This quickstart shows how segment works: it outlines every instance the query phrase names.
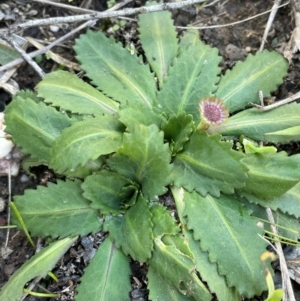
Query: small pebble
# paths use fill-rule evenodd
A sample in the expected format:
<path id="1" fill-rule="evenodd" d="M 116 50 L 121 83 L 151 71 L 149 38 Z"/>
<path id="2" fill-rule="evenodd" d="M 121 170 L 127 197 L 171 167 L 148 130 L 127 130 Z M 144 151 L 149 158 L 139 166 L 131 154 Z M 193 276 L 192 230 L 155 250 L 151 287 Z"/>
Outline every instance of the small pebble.
<path id="1" fill-rule="evenodd" d="M 25 183 L 28 182 L 29 178 L 26 174 L 23 174 L 20 178 L 21 183 Z"/>
<path id="2" fill-rule="evenodd" d="M 144 293 L 143 290 L 139 289 L 135 289 L 131 292 L 131 296 L 133 299 L 137 299 L 142 298 L 144 297 Z"/>
<path id="3" fill-rule="evenodd" d="M 54 25 L 50 25 L 50 30 L 53 32 L 58 32 L 60 28 L 58 27 L 60 26 Z"/>
<path id="4" fill-rule="evenodd" d="M 81 245 L 86 249 L 92 249 L 93 247 L 93 241 L 87 236 L 85 236 L 81 238 Z"/>
<path id="5" fill-rule="evenodd" d="M 246 46 L 248 47 L 245 47 L 245 51 L 248 53 L 252 51 L 252 48 L 250 46 Z"/>
<path id="6" fill-rule="evenodd" d="M 14 272 L 15 270 L 15 266 L 12 264 L 7 264 L 9 265 L 5 265 L 4 268 L 4 272 L 7 276 L 11 276 Z"/>

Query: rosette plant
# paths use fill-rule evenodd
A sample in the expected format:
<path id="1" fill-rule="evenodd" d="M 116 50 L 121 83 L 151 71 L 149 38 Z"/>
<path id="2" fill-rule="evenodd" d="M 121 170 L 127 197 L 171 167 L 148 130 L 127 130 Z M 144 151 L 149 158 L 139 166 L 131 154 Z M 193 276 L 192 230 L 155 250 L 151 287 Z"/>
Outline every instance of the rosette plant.
<path id="1" fill-rule="evenodd" d="M 257 226 L 258 220 L 266 220 L 265 208 L 270 206 L 283 230 L 278 231 L 287 239 L 298 239 L 297 219 L 300 215 L 300 155 L 290 156 L 272 146 L 260 146 L 258 142 L 284 143 L 299 139 L 300 107 L 296 102 L 265 112 L 252 107 L 248 103 L 258 103 L 258 92 L 262 91 L 267 98 L 281 84 L 288 68 L 286 60 L 277 52 L 263 51 L 249 56 L 221 75 L 219 51 L 201 42 L 196 31 L 187 31 L 179 39 L 168 11 L 140 14 L 138 24 L 139 37 L 144 52 L 140 54 L 133 53 L 101 32 L 88 31 L 76 40 L 75 52 L 89 83 L 66 71 L 50 72 L 37 86 L 37 94 L 25 91 L 18 94 L 6 108 L 6 130 L 25 155 L 55 171 L 58 181 L 26 192 L 21 196 L 15 196 L 13 204 L 23 221 L 14 213 L 13 222 L 21 228 L 25 226 L 32 236 L 51 237 L 58 240 L 32 258 L 42 264 L 57 251 L 68 247 L 76 236 L 104 230 L 108 235 L 85 270 L 75 300 L 130 300 L 130 259 L 146 264 L 149 299 L 154 301 L 185 300 L 209 301 L 215 296 L 221 301 L 234 301 L 260 294 L 267 289 L 264 267 L 259 258 L 266 249 L 267 243 L 262 237 L 268 230 L 268 223 L 264 229 Z M 0 300 L 17 300 L 26 281 L 36 275 L 47 273 L 56 262 L 49 260 L 43 271 L 28 274 L 25 282 L 15 280 L 22 276 L 17 272 L 0 293 Z M 165 205 L 166 199 L 175 201 L 173 206 Z M 31 260 L 25 270 L 30 271 Z"/>

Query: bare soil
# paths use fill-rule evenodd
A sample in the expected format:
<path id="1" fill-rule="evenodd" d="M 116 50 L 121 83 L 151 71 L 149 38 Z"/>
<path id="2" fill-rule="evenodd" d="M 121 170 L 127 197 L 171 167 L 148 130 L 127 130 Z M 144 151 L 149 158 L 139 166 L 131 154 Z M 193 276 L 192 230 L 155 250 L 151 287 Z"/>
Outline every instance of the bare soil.
<path id="1" fill-rule="evenodd" d="M 248 53 L 254 53 L 259 49 L 268 16 L 267 14 L 237 25 L 218 28 L 209 28 L 200 30 L 201 39 L 211 45 L 218 48 L 224 59 L 221 65 L 224 70 L 233 66 L 237 60 L 243 60 Z M 173 12 L 175 26 L 186 26 L 190 24 L 197 24 L 197 26 L 208 26 L 239 21 L 271 9 L 274 1 L 270 0 L 260 1 L 231 0 L 217 2 L 213 5 L 202 9 L 196 6 Z M 64 291 L 59 299 L 49 299 L 53 300 L 74 300 L 76 286 L 91 255 L 92 249 L 97 247 L 103 238 L 103 233 L 80 238 L 77 243 L 59 262 L 53 272 L 58 276 L 59 281 L 56 285 L 50 278 L 44 281 L 47 289 L 53 292 L 59 292 Z M 0 1 L 0 11 L 14 13 L 14 19 L 0 20 L 0 29 L 4 29 L 17 22 L 24 22 L 25 20 L 43 18 L 51 16 L 65 16 L 73 13 L 67 10 L 31 1 L 18 0 L 14 1 Z M 35 252 L 23 234 L 15 230 L 10 230 L 8 245 L 12 252 L 5 260 L 0 256 L 0 289 L 8 280 L 11 275 Z M 291 6 L 285 6 L 279 10 L 265 45 L 267 49 L 281 51 L 289 40 L 294 26 L 293 16 Z M 55 181 L 54 174 L 45 167 L 31 169 L 35 176 L 24 182 L 25 171 L 21 170 L 18 176 L 12 178 L 12 196 L 22 194 L 26 188 L 34 188 L 38 185 L 47 185 L 47 181 Z M 289 74 L 284 83 L 274 95 L 280 100 L 292 93 L 298 92 L 300 88 L 299 53 L 294 55 L 290 65 Z M 102 30 L 109 32 L 125 44 L 132 42 L 139 48 L 135 21 L 128 21 L 125 26 L 116 31 L 111 30 L 117 20 L 103 20 L 98 23 Z M 133 290 L 131 294 L 133 301 L 147 300 L 146 278 L 145 274 L 146 268 L 132 261 L 132 284 Z M 62 35 L 79 24 L 62 26 L 58 32 L 52 32 L 48 26 L 31 28 L 19 33 L 22 37 L 29 36 L 40 40 L 49 41 Z M 27 63 L 23 63 L 14 77 L 21 89 L 33 89 L 40 79 L 35 72 Z M 76 62 L 72 48 L 74 38 L 61 46 L 55 47 L 52 51 Z M 7 201 L 9 196 L 7 177 L 0 177 L 0 197 Z M 0 88 L 0 112 L 8 104 L 12 97 Z M 108 8 L 105 0 L 93 1 L 90 9 L 103 11 Z M 50 60 L 43 59 L 40 65 L 45 72 L 50 72 L 57 64 Z M 278 146 L 290 153 L 300 153 L 299 143 Z M 8 216 L 7 206 L 0 214 L 0 226 L 7 226 Z M 6 236 L 6 230 L 0 230 L 0 247 L 4 247 Z M 84 1 L 78 0 L 71 2 L 65 0 L 58 2 L 79 6 Z M 128 4 L 127 7 L 137 7 L 143 4 L 137 0 Z M 35 297 L 25 297 L 27 301 L 37 301 L 42 299 Z M 297 294 L 300 288 L 295 283 L 295 290 Z M 36 50 L 31 46 L 28 51 Z M 253 300 L 264 300 L 259 297 Z M 179 36 L 183 29 L 179 29 Z"/>

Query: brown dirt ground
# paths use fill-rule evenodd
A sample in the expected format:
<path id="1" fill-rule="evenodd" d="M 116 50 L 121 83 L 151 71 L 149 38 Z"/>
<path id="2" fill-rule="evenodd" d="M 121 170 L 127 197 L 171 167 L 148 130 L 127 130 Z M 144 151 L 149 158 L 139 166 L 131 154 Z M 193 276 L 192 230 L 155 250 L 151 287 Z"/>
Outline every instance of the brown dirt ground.
<path id="1" fill-rule="evenodd" d="M 247 52 L 255 53 L 259 48 L 268 16 L 268 14 L 237 25 L 213 29 L 205 29 L 200 31 L 202 40 L 211 45 L 217 47 L 224 58 L 222 65 L 224 69 L 233 66 L 236 60 L 243 59 Z M 231 0 L 227 1 L 220 1 L 209 7 L 201 9 L 195 6 L 178 11 L 173 12 L 176 26 L 185 26 L 192 23 L 196 23 L 200 26 L 206 26 L 218 24 L 225 24 L 245 19 L 270 9 L 273 4 L 272 0 L 258 1 Z M 75 288 L 85 267 L 85 256 L 88 256 L 89 243 L 96 247 L 102 239 L 101 233 L 80 240 L 61 260 L 53 271 L 59 278 L 59 284 L 54 284 L 47 278 L 45 284 L 50 291 L 65 291 L 58 300 L 73 300 Z M 3 29 L 16 22 L 20 22 L 24 19 L 67 15 L 71 13 L 65 10 L 30 1 L 18 0 L 14 1 L 0 1 L 0 10 L 5 11 L 5 7 L 15 13 L 15 20 L 0 21 L 0 29 Z M 7 259 L 0 258 L 0 289 L 7 281 L 10 275 L 20 267 L 34 252 L 24 235 L 11 229 L 8 247 L 13 251 Z M 284 45 L 288 42 L 294 27 L 293 15 L 290 6 L 285 6 L 279 10 L 266 43 L 266 48 L 281 51 Z M 44 167 L 31 170 L 37 176 L 24 183 L 21 178 L 25 171 L 20 172 L 19 176 L 12 178 L 12 196 L 22 194 L 25 189 L 40 184 L 46 185 L 47 181 L 53 181 L 53 174 Z M 290 93 L 298 92 L 300 88 L 299 54 L 295 54 L 290 67 L 289 74 L 284 83 L 274 95 L 280 99 L 285 97 Z M 147 300 L 147 292 L 145 282 L 145 269 L 133 261 L 132 266 L 133 275 L 132 280 L 133 291 L 132 300 Z M 24 62 L 21 68 L 19 68 L 15 77 L 21 89 L 33 89 L 40 80 L 33 69 Z M 39 28 L 40 27 L 30 28 L 18 34 L 47 41 L 64 34 L 77 24 L 65 26 L 56 33 L 50 32 L 49 27 Z M 128 22 L 124 27 L 113 33 L 117 39 L 125 43 L 132 42 L 139 48 L 139 44 L 136 34 L 136 23 Z M 65 47 L 57 47 L 52 50 L 66 58 L 75 60 L 72 48 L 74 39 L 65 43 Z M 7 177 L 0 177 L 0 197 L 8 200 Z M 4 91 L 0 89 L 0 112 L 12 97 Z M 103 1 L 92 1 L 91 9 L 102 11 L 107 9 L 107 2 Z M 53 61 L 44 59 L 40 65 L 45 72 L 49 72 L 56 66 Z M 290 153 L 299 153 L 299 143 L 280 146 Z M 104 20 L 99 23 L 102 29 L 112 32 L 110 29 L 116 20 Z M 7 224 L 7 208 L 0 215 L 0 227 Z M 7 230 L 0 230 L 0 248 L 4 245 Z M 140 0 L 128 4 L 128 7 L 137 7 L 141 5 Z M 72 1 L 72 5 L 79 6 L 83 0 Z M 39 301 L 38 297 L 28 297 L 24 300 Z M 30 11 L 35 11 L 36 15 L 24 14 L 25 10 Z M 65 0 L 60 2 L 70 5 L 70 1 Z M 295 285 L 295 290 L 299 291 L 299 287 Z M 29 47 L 29 51 L 36 50 Z M 263 300 L 259 298 L 255 300 Z"/>

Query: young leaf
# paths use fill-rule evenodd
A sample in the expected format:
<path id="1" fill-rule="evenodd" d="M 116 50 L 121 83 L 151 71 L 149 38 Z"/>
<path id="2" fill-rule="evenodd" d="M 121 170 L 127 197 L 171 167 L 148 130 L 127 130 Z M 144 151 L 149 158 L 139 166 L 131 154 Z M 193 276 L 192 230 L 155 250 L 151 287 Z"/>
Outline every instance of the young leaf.
<path id="1" fill-rule="evenodd" d="M 223 195 L 217 199 L 209 195 L 203 197 L 195 192 L 191 193 L 185 192 L 184 197 L 185 206 L 183 215 L 187 216 L 187 228 L 193 230 L 195 240 L 200 240 L 200 246 L 203 251 L 208 251 L 210 262 L 217 262 L 219 274 L 225 276 L 229 287 L 234 286 L 240 294 L 249 297 L 261 294 L 262 291 L 266 289 L 262 267 L 259 259 L 261 254 L 265 251 L 266 246 L 266 242 L 257 235 L 263 233 L 262 229 L 256 226 L 257 220 L 249 216 L 247 212 L 243 211 L 240 203 L 233 198 Z M 245 237 L 249 238 L 246 241 Z"/>
<path id="2" fill-rule="evenodd" d="M 221 191 L 228 193 L 233 193 L 235 188 L 240 188 L 244 186 L 247 178 L 245 171 L 245 167 L 239 162 L 243 157 L 243 155 L 231 149 L 232 144 L 228 142 L 220 142 L 220 136 L 216 135 L 209 136 L 204 132 L 197 132 L 199 131 L 193 133 L 189 140 L 185 145 L 183 151 L 177 154 L 174 163 L 174 169 L 172 175 L 172 179 L 174 179 L 174 184 L 179 187 L 183 187 L 190 191 L 195 190 L 204 195 L 208 192 L 215 196 L 219 196 Z"/>
<path id="3" fill-rule="evenodd" d="M 51 151 L 51 165 L 58 173 L 62 173 L 67 170 L 74 171 L 78 165 L 85 165 L 88 161 L 97 159 L 99 156 L 111 153 L 118 149 L 122 142 L 124 127 L 117 119 L 117 118 L 111 115 L 105 116 L 98 116 L 94 118 L 89 118 L 78 122 L 66 130 L 54 141 L 52 150 Z"/>
<path id="4" fill-rule="evenodd" d="M 0 300 L 15 301 L 20 300 L 23 294 L 23 288 L 26 283 L 38 276 L 45 277 L 50 270 L 54 267 L 57 262 L 70 247 L 76 241 L 77 237 L 69 237 L 52 243 L 31 258 L 20 268 L 11 276 L 9 280 L 4 286 L 0 292 Z"/>
<path id="5" fill-rule="evenodd" d="M 120 116 L 119 120 L 126 125 L 130 132 L 132 128 L 138 123 L 148 126 L 152 124 L 156 124 L 159 128 L 163 122 L 166 122 L 166 118 L 165 118 L 160 114 L 154 111 L 145 105 L 136 104 L 133 106 L 125 106 L 125 108 L 121 108 L 118 115 Z"/>
<path id="6" fill-rule="evenodd" d="M 116 300 L 121 301 L 130 301 L 129 294 L 131 289 L 130 280 L 130 276 L 131 272 L 129 264 L 129 260 L 124 254 L 124 253 L 115 246 L 108 237 L 101 245 L 87 268 L 85 269 L 84 274 L 77 289 L 78 293 L 75 297 L 76 301 L 84 301 L 88 300 L 93 301 L 99 300 L 106 301 Z"/>
<path id="7" fill-rule="evenodd" d="M 220 81 L 216 95 L 219 98 L 223 100 L 227 108 L 232 112 L 243 109 L 249 104 L 249 102 L 255 103 L 259 102 L 258 92 L 262 90 L 264 97 L 269 97 L 271 92 L 276 90 L 279 84 L 281 84 L 284 76 L 286 76 L 288 67 L 288 63 L 286 59 L 275 51 L 271 52 L 265 50 L 262 52 L 258 52 L 253 56 L 251 53 L 244 62 L 237 62 L 235 66 L 230 70 L 227 71 Z"/>
<path id="8" fill-rule="evenodd" d="M 182 37 L 180 38 L 179 49 L 179 53 L 181 53 L 187 50 L 187 49 L 190 45 L 195 46 L 199 41 L 199 31 L 195 29 L 187 29 L 184 33 Z"/>
<path id="9" fill-rule="evenodd" d="M 276 259 L 276 255 L 274 253 L 268 252 L 264 252 L 261 257 L 261 259 L 265 267 L 266 276 L 266 280 L 268 288 L 268 297 L 263 301 L 281 301 L 285 294 L 283 289 L 276 289 L 275 291 L 275 288 L 273 280 L 271 273 L 265 264 L 264 261 L 269 258 L 272 260 L 274 260 Z"/>
<path id="10" fill-rule="evenodd" d="M 179 292 L 176 288 L 170 285 L 150 266 L 147 273 L 148 283 L 149 296 L 150 300 L 155 301 L 191 301 L 196 300 L 192 297 L 186 296 L 180 293 Z"/>
<path id="11" fill-rule="evenodd" d="M 168 140 L 171 146 L 172 153 L 175 154 L 182 150 L 185 143 L 189 138 L 194 128 L 194 124 L 193 119 L 191 115 L 187 115 L 184 113 L 182 113 L 177 116 L 178 115 L 171 115 L 167 123 L 166 123 L 162 126 L 162 130 L 163 130 L 165 135 L 165 139 Z"/>
<path id="12" fill-rule="evenodd" d="M 158 196 L 166 192 L 166 186 L 169 182 L 169 177 L 171 170 L 170 160 L 171 158 L 169 149 L 167 144 L 164 144 L 163 138 L 163 134 L 156 125 L 145 126 L 140 124 L 136 124 L 130 133 L 125 133 L 123 137 L 123 144 L 113 156 L 107 162 L 112 170 L 119 173 L 123 176 L 129 178 L 140 185 L 143 194 L 145 198 L 150 200 L 157 199 Z"/>
<path id="13" fill-rule="evenodd" d="M 72 73 L 59 70 L 61 71 L 52 72 L 46 75 L 44 79 L 37 85 L 38 92 L 38 96 L 43 97 L 47 103 L 51 103 L 53 106 L 60 107 L 73 113 L 86 114 L 99 114 L 110 113 L 108 114 L 116 113 L 118 109 L 118 104 L 110 99 L 93 87 L 82 80 Z"/>
<path id="14" fill-rule="evenodd" d="M 174 57 L 176 56 L 178 48 L 178 42 L 176 36 L 177 35 L 175 27 L 171 18 L 171 13 L 168 11 L 163 11 L 159 12 L 140 14 L 139 17 L 139 27 L 140 37 L 141 43 L 145 52 L 145 55 L 149 64 L 155 73 L 157 77 L 160 84 L 162 84 L 166 75 L 168 74 L 169 67 L 171 64 Z"/>
<path id="15" fill-rule="evenodd" d="M 271 200 L 282 195 L 299 182 L 300 178 L 300 155 L 295 155 L 288 157 L 286 152 L 281 152 L 279 153 L 263 153 L 249 154 L 242 159 L 242 162 L 249 168 L 248 174 L 249 178 L 243 191 L 253 194 L 260 198 Z"/>
<path id="16" fill-rule="evenodd" d="M 175 219 L 170 216 L 170 212 L 163 206 L 162 205 L 154 204 L 151 208 L 153 227 L 153 234 L 154 238 L 161 237 L 166 234 L 169 235 L 174 235 L 178 234 L 179 230 L 178 225 L 177 227 Z"/>
<path id="17" fill-rule="evenodd" d="M 104 225 L 104 229 L 110 233 L 110 237 L 115 243 L 117 247 L 122 247 L 123 252 L 130 255 L 135 260 L 143 262 L 150 258 L 153 247 L 153 238 L 152 229 L 153 225 L 151 219 L 152 214 L 151 214 L 149 206 L 146 200 L 140 195 L 135 205 L 129 208 L 126 212 L 124 216 L 112 217 L 107 219 Z"/>
<path id="18" fill-rule="evenodd" d="M 174 286 L 183 294 L 187 296 L 192 296 L 197 301 L 207 301 L 211 300 L 211 296 L 205 285 L 201 282 L 196 273 L 194 260 L 191 256 L 182 251 L 187 248 L 186 243 L 182 237 L 178 236 L 167 236 L 167 240 L 165 242 L 159 238 L 154 239 L 154 249 L 153 254 L 149 261 L 149 266 L 163 278 L 169 285 Z M 176 242 L 172 240 L 177 240 Z"/>
<path id="19" fill-rule="evenodd" d="M 91 208 L 100 209 L 102 214 L 118 214 L 122 212 L 121 204 L 123 200 L 120 196 L 121 190 L 124 186 L 131 185 L 132 182 L 116 173 L 114 173 L 104 170 L 103 170 L 97 174 L 92 175 L 87 177 L 82 185 L 82 189 L 84 190 L 83 196 L 91 201 L 92 201 Z"/>
<path id="20" fill-rule="evenodd" d="M 107 38 L 101 31 L 95 32 L 89 31 L 76 40 L 76 44 L 74 48 L 77 54 L 77 58 L 81 63 L 81 67 L 96 86 L 107 95 L 119 102 L 126 104 L 126 102 L 133 103 L 142 103 L 151 108 L 155 98 L 156 86 L 153 75 L 150 71 L 148 66 L 143 64 L 143 59 L 135 55 L 131 55 L 129 51 L 122 47 L 120 43 L 117 44 L 112 38 Z"/>
<path id="21" fill-rule="evenodd" d="M 211 96 L 217 88 L 216 84 L 219 80 L 218 76 L 220 69 L 218 66 L 221 60 L 217 50 L 199 41 L 195 46 L 190 47 L 177 58 L 174 61 L 174 65 L 170 68 L 169 75 L 166 80 L 157 96 L 157 105 L 160 110 L 168 114 L 178 114 L 184 112 L 192 115 L 196 123 L 200 121 L 200 115 L 198 109 L 199 102 L 203 97 Z"/>
<path id="22" fill-rule="evenodd" d="M 14 202 L 18 209 L 28 229 L 33 236 L 40 236 L 45 237 L 49 235 L 54 238 L 59 237 L 65 237 L 71 235 L 85 235 L 91 232 L 99 231 L 101 227 L 100 221 L 98 219 L 98 211 L 91 208 L 89 202 L 82 197 L 81 182 L 76 180 L 75 182 L 69 181 L 64 182 L 59 180 L 57 184 L 48 183 L 48 187 L 40 186 L 35 190 L 27 190 L 23 196 L 14 196 Z M 13 223 L 20 225 L 13 213 Z"/>
<path id="23" fill-rule="evenodd" d="M 242 135 L 251 139 L 266 142 L 283 142 L 290 141 L 287 137 L 277 136 L 276 138 L 272 132 L 279 131 L 299 126 L 300 124 L 299 118 L 300 114 L 300 105 L 296 103 L 293 103 L 288 105 L 282 106 L 270 111 L 262 112 L 255 108 L 244 110 L 232 116 L 219 125 L 211 127 L 207 131 L 212 134 L 216 132 L 225 136 L 234 136 L 238 137 Z"/>
<path id="24" fill-rule="evenodd" d="M 200 275 L 201 279 L 207 283 L 211 292 L 215 293 L 218 297 L 218 301 L 240 301 L 241 298 L 234 288 L 228 288 L 225 277 L 219 275 L 217 265 L 216 263 L 211 263 L 208 258 L 208 253 L 204 252 L 200 249 L 199 242 L 194 240 L 192 236 L 192 232 L 187 229 L 186 224 L 186 219 L 184 216 L 184 209 L 185 205 L 184 196 L 184 189 L 182 188 L 172 187 L 172 193 L 174 197 L 178 211 L 178 215 L 181 223 L 183 234 L 187 241 L 188 245 L 194 256 L 196 267 Z"/>
<path id="25" fill-rule="evenodd" d="M 12 138 L 15 143 L 22 148 L 22 152 L 42 161 L 49 162 L 50 158 L 50 149 L 55 138 L 56 138 L 60 135 L 62 130 L 70 126 L 72 121 L 68 116 L 57 111 L 54 108 L 47 106 L 43 103 L 37 103 L 28 98 L 24 99 L 17 95 L 11 103 L 6 107 L 5 114 L 6 132 L 12 135 Z"/>

